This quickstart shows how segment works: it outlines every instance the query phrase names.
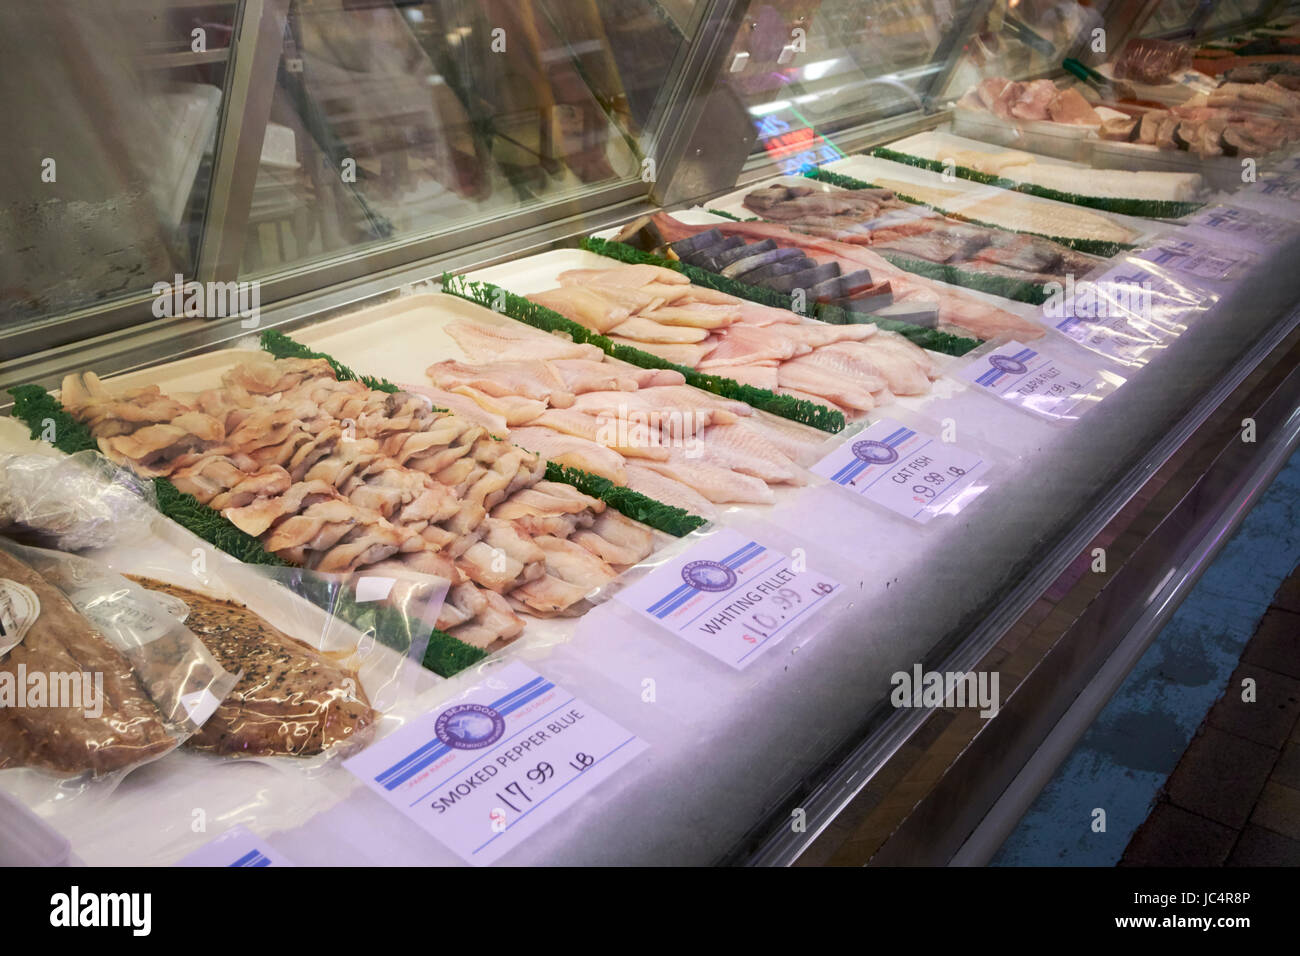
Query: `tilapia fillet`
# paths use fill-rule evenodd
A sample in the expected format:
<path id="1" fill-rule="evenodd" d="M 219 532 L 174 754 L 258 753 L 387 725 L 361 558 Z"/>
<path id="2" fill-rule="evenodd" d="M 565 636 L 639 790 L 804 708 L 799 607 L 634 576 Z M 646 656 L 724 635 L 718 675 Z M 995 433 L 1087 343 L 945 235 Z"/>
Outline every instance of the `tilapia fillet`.
<path id="1" fill-rule="evenodd" d="M 342 745 L 361 746 L 371 738 L 378 713 L 371 708 L 356 673 L 339 666 L 316 650 L 274 628 L 245 607 L 181 587 L 142 577 L 128 576 L 146 588 L 182 599 L 190 609 L 186 624 L 230 673 L 242 672 L 236 687 L 198 732 L 184 746 L 229 757 L 313 756 Z"/>

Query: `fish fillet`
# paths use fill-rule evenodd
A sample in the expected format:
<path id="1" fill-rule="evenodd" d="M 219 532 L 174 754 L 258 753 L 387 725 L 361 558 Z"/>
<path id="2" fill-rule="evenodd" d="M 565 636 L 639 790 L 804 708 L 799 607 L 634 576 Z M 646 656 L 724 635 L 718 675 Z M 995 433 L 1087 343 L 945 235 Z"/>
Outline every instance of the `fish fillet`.
<path id="1" fill-rule="evenodd" d="M 645 467 L 688 486 L 714 503 L 771 503 L 774 499 L 772 491 L 764 481 L 748 475 L 739 474 L 726 468 L 685 458 L 684 454 L 666 462 L 646 462 Z"/>
<path id="2" fill-rule="evenodd" d="M 625 420 L 621 426 L 617 416 L 606 415 L 596 416 L 574 409 L 549 409 L 530 424 L 548 428 L 557 432 L 586 440 L 611 449 L 626 457 L 648 458 L 655 460 L 666 460 L 668 456 L 667 450 L 661 446 L 655 435 L 643 434 L 648 428 L 634 429 L 635 421 Z"/>
<path id="3" fill-rule="evenodd" d="M 718 369 L 730 365 L 748 365 L 771 359 L 783 360 L 811 350 L 809 346 L 797 342 L 785 336 L 782 330 L 771 328 L 761 328 L 740 324 L 725 331 L 717 345 L 712 348 L 706 357 L 698 366 L 702 370 Z"/>
<path id="4" fill-rule="evenodd" d="M 672 345 L 700 343 L 708 337 L 710 332 L 706 328 L 681 325 L 664 325 L 648 317 L 634 316 L 613 327 L 609 334 L 643 343 L 665 344 Z"/>
<path id="5" fill-rule="evenodd" d="M 794 389 L 828 399 L 840 406 L 866 412 L 876 406 L 871 390 L 859 384 L 852 378 L 819 364 L 808 364 L 802 358 L 781 364 L 779 368 L 779 382 L 781 387 Z"/>
<path id="6" fill-rule="evenodd" d="M 469 386 L 494 397 L 519 396 L 547 403 L 554 407 L 563 408 L 572 404 L 574 395 L 566 389 L 564 379 L 545 361 L 508 361 L 471 365 L 448 359 L 429 366 L 426 373 L 435 386 L 444 389 L 453 389 L 458 386 Z"/>
<path id="7" fill-rule="evenodd" d="M 697 368 L 712 346 L 705 344 L 668 344 L 643 342 L 614 334 L 609 337 L 613 342 L 641 350 L 671 363 L 689 368 Z"/>
<path id="8" fill-rule="evenodd" d="M 717 510 L 709 500 L 690 487 L 644 466 L 633 463 L 629 463 L 626 469 L 627 475 L 626 486 L 641 494 L 674 507 L 680 508 L 691 514 L 711 520 L 717 517 Z"/>
<path id="9" fill-rule="evenodd" d="M 521 324 L 517 328 L 459 321 L 447 324 L 445 330 L 461 348 L 471 361 L 495 361 L 517 359 L 585 359 L 601 362 L 605 354 L 596 346 L 576 343 L 559 335 L 543 333 Z"/>
<path id="10" fill-rule="evenodd" d="M 529 426 L 511 429 L 510 438 L 512 442 L 549 460 L 608 478 L 618 484 L 625 483 L 625 463 L 623 457 L 613 450 L 591 441 L 557 432 L 549 428 Z"/>
<path id="11" fill-rule="evenodd" d="M 546 403 L 512 395 L 492 396 L 470 386 L 461 385 L 450 390 L 455 393 L 469 398 L 482 408 L 495 415 L 504 419 L 510 428 L 524 424 L 536 418 L 546 410 Z"/>
<path id="12" fill-rule="evenodd" d="M 666 268 L 645 264 L 620 264 L 608 269 L 583 269 L 569 270 L 560 274 L 558 278 L 562 285 L 583 285 L 590 283 L 620 285 L 637 288 L 656 282 L 672 285 L 682 285 L 689 284 L 689 279 L 681 273 Z"/>
<path id="13" fill-rule="evenodd" d="M 529 300 L 553 311 L 587 328 L 603 334 L 627 319 L 631 314 L 629 309 L 615 304 L 603 297 L 595 290 L 576 287 L 567 287 L 530 294 Z"/>

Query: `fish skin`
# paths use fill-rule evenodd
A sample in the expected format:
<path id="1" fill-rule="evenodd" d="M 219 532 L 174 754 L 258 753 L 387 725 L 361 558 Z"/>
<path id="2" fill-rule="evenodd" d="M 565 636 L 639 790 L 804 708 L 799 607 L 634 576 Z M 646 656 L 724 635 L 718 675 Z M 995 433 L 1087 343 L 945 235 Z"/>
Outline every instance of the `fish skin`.
<path id="1" fill-rule="evenodd" d="M 1042 325 L 1024 319 L 945 284 L 931 281 L 900 269 L 866 247 L 800 234 L 780 225 L 763 222 L 718 223 L 715 227 L 725 234 L 753 238 L 773 238 L 782 246 L 794 246 L 804 250 L 805 254 L 819 262 L 837 261 L 843 273 L 850 273 L 866 267 L 876 279 L 890 281 L 897 302 L 905 301 L 908 296 L 939 302 L 941 324 L 958 327 L 979 338 L 987 339 L 1005 333 L 1024 341 L 1039 339 L 1047 333 Z M 683 238 L 703 228 L 678 222 L 666 213 L 657 213 L 654 220 L 667 239 L 670 234 Z"/>

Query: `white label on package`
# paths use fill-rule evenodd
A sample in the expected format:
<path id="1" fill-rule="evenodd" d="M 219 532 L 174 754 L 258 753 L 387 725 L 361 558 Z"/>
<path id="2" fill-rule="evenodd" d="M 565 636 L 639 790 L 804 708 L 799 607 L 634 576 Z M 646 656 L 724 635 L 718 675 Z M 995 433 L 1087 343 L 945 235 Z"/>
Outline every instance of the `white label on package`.
<path id="1" fill-rule="evenodd" d="M 810 617 L 841 585 L 831 577 L 806 568 L 799 569 L 789 556 L 764 546 L 732 529 L 721 529 L 618 593 L 616 598 L 665 629 L 739 670 L 749 665 L 780 636 L 784 636 Z"/>
<path id="2" fill-rule="evenodd" d="M 256 835 L 244 827 L 236 826 L 211 842 L 180 860 L 176 865 L 184 867 L 244 867 L 293 866 L 292 862 L 268 846 Z"/>
<path id="3" fill-rule="evenodd" d="M 1049 357 L 1021 343 L 1012 341 L 960 369 L 959 377 L 988 391 L 1008 402 L 1050 419 L 1069 418 L 1071 412 L 1087 395 L 1098 377 L 1076 367 Z"/>
<path id="4" fill-rule="evenodd" d="M 0 579 L 0 659 L 21 642 L 32 625 L 40 617 L 41 609 L 39 600 L 32 590 L 19 582 L 9 579 Z"/>
<path id="5" fill-rule="evenodd" d="M 1265 247 L 1278 244 L 1296 227 L 1290 222 L 1252 210 L 1229 206 L 1216 205 L 1197 213 L 1186 221 L 1188 226 L 1196 226 L 1238 240 Z"/>
<path id="6" fill-rule="evenodd" d="M 925 523 L 940 513 L 955 514 L 984 489 L 974 481 L 988 469 L 988 463 L 978 455 L 888 419 L 881 419 L 868 427 L 813 466 L 812 470 L 863 497 L 919 523 Z"/>
<path id="7" fill-rule="evenodd" d="M 646 743 L 569 692 L 519 662 L 513 662 L 487 674 L 484 686 L 419 718 L 345 762 L 345 766 L 394 807 L 471 864 L 486 865 L 501 857 L 643 751 Z"/>
<path id="8" fill-rule="evenodd" d="M 1242 267 L 1253 260 L 1254 256 L 1247 252 L 1210 245 L 1200 240 L 1184 238 L 1177 239 L 1170 237 L 1157 245 L 1136 253 L 1139 258 L 1176 271 L 1198 277 L 1220 281 L 1241 273 Z"/>

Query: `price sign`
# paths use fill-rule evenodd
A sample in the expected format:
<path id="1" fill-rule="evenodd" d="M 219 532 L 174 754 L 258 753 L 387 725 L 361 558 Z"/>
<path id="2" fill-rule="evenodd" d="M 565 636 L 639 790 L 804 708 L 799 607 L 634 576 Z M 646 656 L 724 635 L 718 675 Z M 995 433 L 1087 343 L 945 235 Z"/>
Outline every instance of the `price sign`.
<path id="1" fill-rule="evenodd" d="M 513 662 L 493 671 L 482 687 L 423 716 L 345 762 L 345 766 L 373 791 L 471 864 L 482 865 L 497 860 L 639 754 L 647 747 L 641 740 L 569 692 L 520 663 Z"/>
<path id="2" fill-rule="evenodd" d="M 1142 361 L 1145 353 L 1160 344 L 1159 339 L 1137 327 L 1128 316 L 1121 314 L 1109 314 L 1097 316 L 1068 316 L 1060 320 L 1054 327 L 1079 344 L 1095 352 L 1130 364 Z"/>
<path id="3" fill-rule="evenodd" d="M 1254 249 L 1268 249 L 1285 241 L 1297 228 L 1293 222 L 1254 210 L 1225 205 L 1215 205 L 1202 210 L 1186 220 L 1187 225 L 1229 240 L 1239 245 L 1244 243 Z"/>
<path id="4" fill-rule="evenodd" d="M 1070 413 L 1084 400 L 1097 380 L 1096 376 L 1064 362 L 1049 357 L 1022 343 L 1012 341 L 970 363 L 959 371 L 960 378 L 1014 405 L 1053 420 L 1071 417 Z"/>
<path id="5" fill-rule="evenodd" d="M 1300 175 L 1295 172 L 1271 172 L 1261 175 L 1257 182 L 1246 187 L 1245 192 L 1255 198 L 1264 198 L 1295 203 L 1300 201 Z"/>
<path id="6" fill-rule="evenodd" d="M 958 512 L 984 489 L 976 480 L 988 469 L 988 463 L 978 455 L 888 419 L 880 419 L 813 466 L 812 470 L 865 498 L 919 523 L 926 523 L 938 514 Z"/>
<path id="7" fill-rule="evenodd" d="M 1134 253 L 1138 258 L 1191 276 L 1220 281 L 1239 275 L 1255 261 L 1255 256 L 1243 250 L 1229 248 L 1191 237 L 1179 238 L 1169 237 L 1153 247 Z"/>
<path id="8" fill-rule="evenodd" d="M 791 557 L 760 544 L 733 529 L 722 529 L 663 565 L 643 579 L 618 592 L 617 599 L 660 626 L 737 669 L 744 669 L 780 637 L 808 620 L 841 585 L 827 575 L 799 566 Z"/>
<path id="9" fill-rule="evenodd" d="M 227 831 L 211 842 L 180 860 L 176 865 L 184 867 L 243 867 L 294 866 L 291 862 L 281 854 L 268 846 L 246 827 L 238 826 Z"/>

